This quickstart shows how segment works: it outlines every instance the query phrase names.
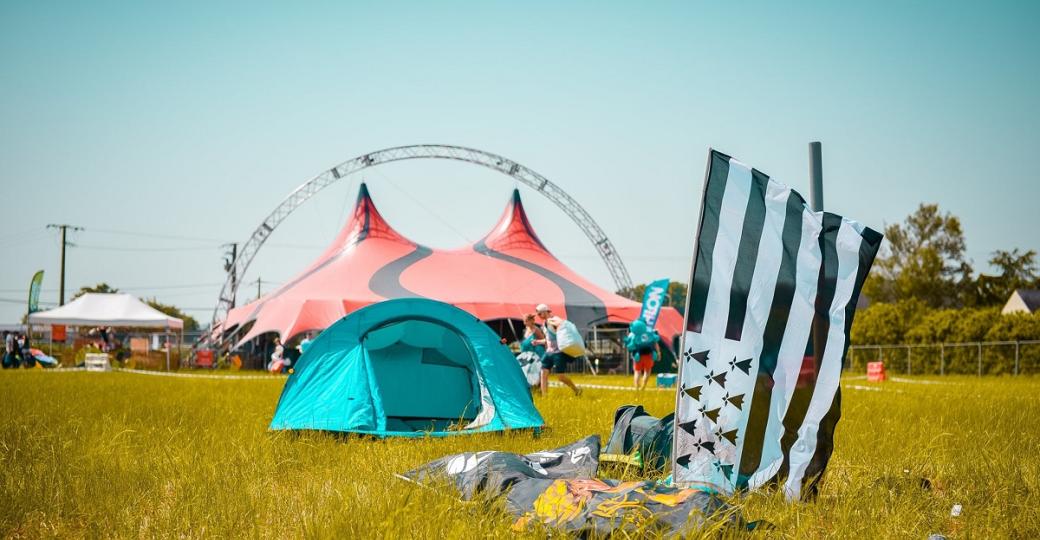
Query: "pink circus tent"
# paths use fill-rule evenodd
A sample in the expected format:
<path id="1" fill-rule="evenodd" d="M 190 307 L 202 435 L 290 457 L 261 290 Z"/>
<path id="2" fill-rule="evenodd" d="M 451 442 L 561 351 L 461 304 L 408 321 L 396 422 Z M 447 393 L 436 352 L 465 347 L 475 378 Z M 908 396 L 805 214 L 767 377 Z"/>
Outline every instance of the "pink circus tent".
<path id="1" fill-rule="evenodd" d="M 267 332 L 275 332 L 287 339 L 306 331 L 320 331 L 352 311 L 372 303 L 394 298 L 423 297 L 454 304 L 484 321 L 521 318 L 538 304 L 547 303 L 554 311 L 584 329 L 605 322 L 628 323 L 639 316 L 641 304 L 603 289 L 582 277 L 553 256 L 535 233 L 516 189 L 500 220 L 482 240 L 454 251 L 432 249 L 413 242 L 395 231 L 378 212 L 366 186 L 362 184 L 351 216 L 330 246 L 298 275 L 274 291 L 253 302 L 231 310 L 221 328 L 228 329 L 251 327 L 238 339 L 240 343 Z M 682 330 L 682 316 L 672 307 L 661 312 L 656 327 L 667 344 Z"/>

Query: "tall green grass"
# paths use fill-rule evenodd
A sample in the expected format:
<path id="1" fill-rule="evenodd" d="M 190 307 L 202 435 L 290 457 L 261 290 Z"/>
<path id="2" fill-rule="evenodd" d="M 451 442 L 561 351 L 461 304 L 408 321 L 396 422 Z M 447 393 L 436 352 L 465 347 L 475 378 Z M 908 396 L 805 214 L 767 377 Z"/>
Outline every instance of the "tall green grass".
<path id="1" fill-rule="evenodd" d="M 312 433 L 296 435 L 266 431 L 284 379 L 209 380 L 158 377 L 121 373 L 50 373 L 24 370 L 0 374 L 0 534 L 10 537 L 310 537 L 513 538 L 512 519 L 496 502 L 461 503 L 447 491 L 426 489 L 392 476 L 449 453 L 485 449 L 527 452 L 560 446 L 592 433 L 608 436 L 614 409 L 622 404 L 641 403 L 658 416 L 673 409 L 673 393 L 587 389 L 581 398 L 562 388 L 535 400 L 551 429 L 537 438 L 526 432 L 417 440 L 371 440 Z M 932 532 L 955 538 L 1037 537 L 1040 531 L 1040 379 L 948 377 L 935 384 L 896 381 L 873 386 L 880 390 L 846 389 L 834 456 L 817 502 L 789 504 L 773 493 L 754 494 L 734 500 L 748 520 L 769 520 L 776 528 L 753 536 L 804 538 L 924 538 Z M 622 377 L 597 377 L 597 384 L 627 385 Z M 964 506 L 961 517 L 949 516 L 954 503 Z M 528 530 L 523 535 L 542 538 L 546 530 Z M 846 385 L 867 386 L 861 379 Z M 748 535 L 730 530 L 725 536 Z"/>

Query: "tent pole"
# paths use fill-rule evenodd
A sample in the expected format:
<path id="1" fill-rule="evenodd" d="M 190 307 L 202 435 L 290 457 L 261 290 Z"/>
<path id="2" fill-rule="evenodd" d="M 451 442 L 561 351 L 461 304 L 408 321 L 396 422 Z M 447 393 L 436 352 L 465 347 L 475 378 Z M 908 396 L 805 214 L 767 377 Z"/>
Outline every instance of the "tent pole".
<path id="1" fill-rule="evenodd" d="M 171 348 L 169 342 L 169 335 L 168 331 L 164 333 L 164 337 L 166 352 L 166 371 L 169 372 L 170 370 L 170 350 Z"/>

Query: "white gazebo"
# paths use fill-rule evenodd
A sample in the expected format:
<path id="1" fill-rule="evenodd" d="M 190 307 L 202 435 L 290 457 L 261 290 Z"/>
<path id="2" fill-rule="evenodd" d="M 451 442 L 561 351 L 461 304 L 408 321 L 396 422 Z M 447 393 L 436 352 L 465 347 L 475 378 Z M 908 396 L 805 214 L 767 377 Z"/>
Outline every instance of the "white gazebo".
<path id="1" fill-rule="evenodd" d="M 159 328 L 169 331 L 179 330 L 183 341 L 183 323 L 181 319 L 169 316 L 144 303 L 132 295 L 124 293 L 86 293 L 65 305 L 51 310 L 33 313 L 29 317 L 29 324 L 81 326 L 99 326 Z M 167 347 L 167 370 L 170 366 L 169 347 Z"/>

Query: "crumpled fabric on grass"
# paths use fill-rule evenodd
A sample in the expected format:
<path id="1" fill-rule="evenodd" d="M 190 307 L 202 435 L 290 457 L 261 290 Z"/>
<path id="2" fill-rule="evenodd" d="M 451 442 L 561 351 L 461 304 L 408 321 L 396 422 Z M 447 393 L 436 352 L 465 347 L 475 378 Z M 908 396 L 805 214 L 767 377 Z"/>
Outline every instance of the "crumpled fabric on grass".
<path id="1" fill-rule="evenodd" d="M 569 445 L 554 449 L 524 455 L 498 451 L 466 452 L 447 456 L 400 475 L 404 479 L 422 483 L 430 480 L 447 479 L 454 483 L 462 499 L 470 500 L 478 493 L 493 497 L 500 495 L 518 482 L 525 479 L 592 478 L 596 473 L 600 448 L 600 439 L 598 435 L 592 435 Z"/>
<path id="2" fill-rule="evenodd" d="M 699 530 L 710 524 L 745 526 L 744 521 L 737 511 L 713 493 L 694 489 L 679 489 L 654 481 L 625 482 L 595 478 L 600 452 L 600 436 L 594 435 L 563 447 L 524 455 L 498 451 L 468 452 L 446 456 L 400 475 L 404 479 L 424 484 L 446 480 L 455 487 L 463 500 L 471 500 L 478 495 L 492 498 L 504 496 L 507 510 L 516 517 L 514 528 L 519 530 L 539 524 L 568 532 L 604 534 L 616 531 L 681 533 Z"/>
<path id="3" fill-rule="evenodd" d="M 743 521 L 734 508 L 712 493 L 693 489 L 680 489 L 662 485 L 655 481 L 634 481 L 624 482 L 606 479 L 563 479 L 549 480 L 529 479 L 516 484 L 507 495 L 507 509 L 518 517 L 513 529 L 522 529 L 536 522 L 570 532 L 603 535 L 621 530 L 643 534 L 652 532 L 687 533 L 699 530 L 712 523 L 724 521 L 733 526 L 743 526 Z"/>

